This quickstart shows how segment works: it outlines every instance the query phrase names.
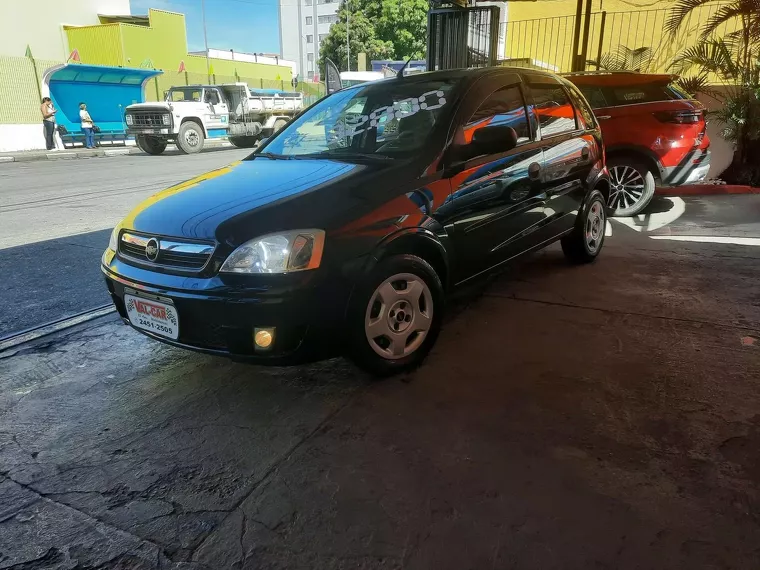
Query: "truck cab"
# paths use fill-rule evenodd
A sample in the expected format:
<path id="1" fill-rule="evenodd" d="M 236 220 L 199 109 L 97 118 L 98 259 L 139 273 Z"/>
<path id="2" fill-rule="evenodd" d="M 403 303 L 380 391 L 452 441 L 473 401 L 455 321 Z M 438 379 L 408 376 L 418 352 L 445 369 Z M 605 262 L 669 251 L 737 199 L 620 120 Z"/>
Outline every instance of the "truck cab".
<path id="1" fill-rule="evenodd" d="M 181 152 L 190 154 L 200 152 L 207 138 L 227 137 L 237 147 L 253 147 L 262 138 L 270 135 L 280 129 L 303 108 L 303 96 L 298 93 L 286 94 L 282 92 L 262 93 L 252 90 L 244 83 L 220 85 L 198 85 L 176 86 L 167 91 L 164 102 L 132 104 L 125 109 L 125 119 L 128 134 L 134 136 L 139 147 L 148 154 L 161 154 L 169 143 L 175 143 Z"/>

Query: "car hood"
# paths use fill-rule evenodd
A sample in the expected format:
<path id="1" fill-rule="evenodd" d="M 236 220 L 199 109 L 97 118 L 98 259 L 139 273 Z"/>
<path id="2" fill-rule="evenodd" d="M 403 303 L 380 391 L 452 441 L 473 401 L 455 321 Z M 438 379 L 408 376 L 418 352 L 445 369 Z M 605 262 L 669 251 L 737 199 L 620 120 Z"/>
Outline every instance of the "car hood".
<path id="1" fill-rule="evenodd" d="M 334 160 L 312 159 L 280 160 L 258 157 L 252 160 L 240 161 L 197 177 L 169 188 L 147 199 L 137 206 L 123 222 L 122 227 L 153 235 L 224 242 L 236 244 L 270 232 L 303 228 L 334 229 L 347 220 L 348 213 L 373 208 L 376 201 L 353 190 L 378 184 L 377 177 L 383 177 L 396 169 L 386 165 L 348 163 Z"/>

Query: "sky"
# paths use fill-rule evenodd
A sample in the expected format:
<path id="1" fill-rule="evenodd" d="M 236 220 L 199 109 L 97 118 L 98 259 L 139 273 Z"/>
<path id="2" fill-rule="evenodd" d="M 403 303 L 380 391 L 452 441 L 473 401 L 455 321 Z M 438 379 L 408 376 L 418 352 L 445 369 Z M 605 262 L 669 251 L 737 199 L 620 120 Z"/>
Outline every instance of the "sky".
<path id="1" fill-rule="evenodd" d="M 209 47 L 251 53 L 279 53 L 278 0 L 205 0 L 206 22 Z M 132 15 L 147 15 L 149 8 L 184 13 L 186 18 L 188 47 L 189 51 L 204 51 L 204 45 L 201 0 L 130 0 L 131 11 Z"/>

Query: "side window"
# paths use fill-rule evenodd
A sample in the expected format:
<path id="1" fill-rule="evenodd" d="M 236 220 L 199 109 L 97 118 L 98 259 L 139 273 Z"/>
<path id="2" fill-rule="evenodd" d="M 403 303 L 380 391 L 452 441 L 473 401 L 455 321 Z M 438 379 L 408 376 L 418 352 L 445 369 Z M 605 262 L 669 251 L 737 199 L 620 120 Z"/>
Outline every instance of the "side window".
<path id="1" fill-rule="evenodd" d="M 489 96 L 485 100 L 475 112 L 464 127 L 465 143 L 471 142 L 474 132 L 486 126 L 510 126 L 516 131 L 518 144 L 524 143 L 531 140 L 530 131 L 526 117 L 524 100 L 518 86 L 512 86 L 497 90 Z"/>
<path id="2" fill-rule="evenodd" d="M 542 137 L 548 137 L 572 131 L 577 128 L 576 124 L 575 113 L 567 94 L 560 85 L 536 84 L 531 86 L 534 102 L 534 109 L 539 121 Z"/>
<path id="3" fill-rule="evenodd" d="M 584 128 L 594 128 L 596 125 L 596 119 L 587 102 L 582 95 L 578 88 L 573 85 L 568 85 L 567 88 L 572 100 L 572 102 L 575 107 L 578 114 L 578 120 L 582 122 Z"/>
<path id="4" fill-rule="evenodd" d="M 589 103 L 592 109 L 602 108 L 608 106 L 607 101 L 601 88 L 592 86 L 579 86 L 578 88 Z"/>

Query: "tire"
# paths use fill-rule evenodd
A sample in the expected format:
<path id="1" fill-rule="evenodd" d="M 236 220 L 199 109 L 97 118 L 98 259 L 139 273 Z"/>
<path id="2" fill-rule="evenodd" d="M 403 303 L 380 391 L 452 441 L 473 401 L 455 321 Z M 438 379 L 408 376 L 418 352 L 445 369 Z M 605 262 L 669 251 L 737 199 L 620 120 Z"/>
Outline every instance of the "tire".
<path id="1" fill-rule="evenodd" d="M 136 144 L 145 153 L 153 155 L 159 155 L 163 153 L 167 145 L 167 141 L 147 135 L 138 135 L 136 138 Z"/>
<path id="2" fill-rule="evenodd" d="M 384 377 L 413 369 L 420 365 L 434 345 L 440 330 L 445 302 L 443 286 L 439 277 L 431 265 L 415 255 L 397 255 L 382 260 L 357 287 L 350 302 L 347 317 L 349 351 L 348 356 L 357 366 L 375 376 Z"/>
<path id="3" fill-rule="evenodd" d="M 176 141 L 177 147 L 180 151 L 186 154 L 192 154 L 200 152 L 204 145 L 205 138 L 203 129 L 199 124 L 192 121 L 187 121 L 181 125 Z"/>
<path id="4" fill-rule="evenodd" d="M 273 135 L 283 128 L 288 124 L 288 120 L 284 119 L 277 119 L 274 124 L 273 126 L 272 133 Z"/>
<path id="5" fill-rule="evenodd" d="M 237 136 L 233 137 L 229 137 L 228 139 L 231 144 L 239 148 L 253 148 L 259 140 L 259 136 Z"/>
<path id="6" fill-rule="evenodd" d="M 561 240 L 562 251 L 571 263 L 580 264 L 593 262 L 601 251 L 604 244 L 606 224 L 606 209 L 604 196 L 597 190 L 593 190 L 585 205 L 578 214 L 573 231 Z"/>
<path id="7" fill-rule="evenodd" d="M 652 200 L 655 190 L 655 183 L 654 176 L 650 168 L 640 160 L 631 156 L 622 155 L 610 158 L 607 163 L 610 174 L 611 189 L 608 207 L 612 216 L 623 217 L 636 215 L 645 209 Z"/>

